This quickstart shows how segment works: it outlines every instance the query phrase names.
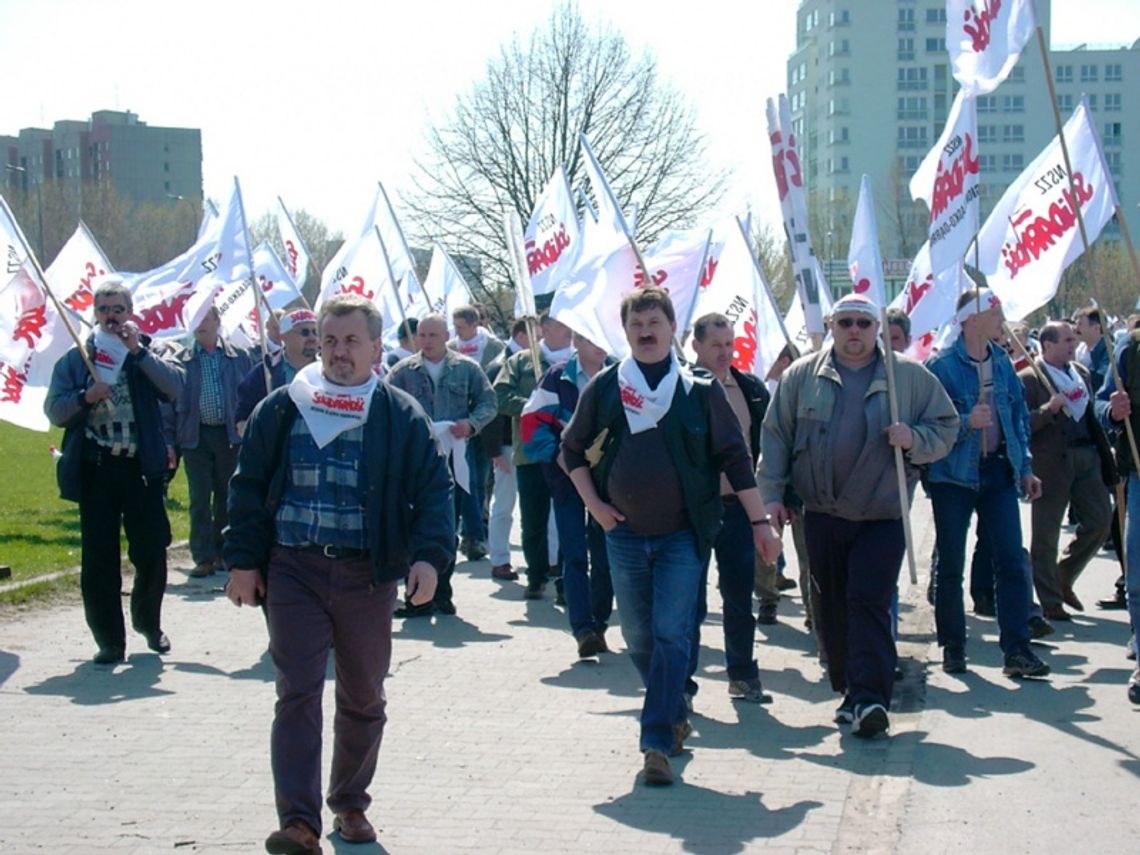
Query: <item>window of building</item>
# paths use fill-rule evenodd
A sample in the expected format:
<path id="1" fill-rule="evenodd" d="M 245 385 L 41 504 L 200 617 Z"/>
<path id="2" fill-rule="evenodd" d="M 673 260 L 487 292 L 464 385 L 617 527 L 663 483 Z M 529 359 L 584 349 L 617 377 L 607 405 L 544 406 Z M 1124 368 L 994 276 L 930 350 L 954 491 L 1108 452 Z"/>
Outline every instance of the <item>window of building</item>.
<path id="1" fill-rule="evenodd" d="M 1055 78 L 1057 83 L 1069 83 L 1073 81 L 1073 67 L 1070 65 L 1057 65 L 1055 72 Z"/>
<path id="2" fill-rule="evenodd" d="M 1094 64 L 1082 64 L 1080 67 L 1080 78 L 1081 82 L 1097 82 L 1098 78 L 1098 66 Z"/>
<path id="3" fill-rule="evenodd" d="M 899 126 L 897 130 L 897 142 L 899 148 L 927 148 L 927 126 Z"/>
<path id="4" fill-rule="evenodd" d="M 1020 171 L 1024 169 L 1024 156 L 1020 153 L 1014 154 L 1006 154 L 1002 155 L 1002 167 L 1004 171 Z"/>
<path id="5" fill-rule="evenodd" d="M 1011 71 L 1007 79 L 1008 82 L 1015 82 L 1020 83 L 1025 81 L 1025 69 L 1020 65 L 1016 65 Z"/>
<path id="6" fill-rule="evenodd" d="M 849 71 L 846 67 L 839 69 L 833 69 L 829 71 L 829 86 L 848 84 L 850 82 L 849 75 Z"/>
<path id="7" fill-rule="evenodd" d="M 979 114 L 992 113 L 997 113 L 998 97 L 994 95 L 986 95 L 976 97 L 976 109 Z"/>
<path id="8" fill-rule="evenodd" d="M 1105 143 L 1111 144 L 1120 142 L 1122 131 L 1122 122 L 1109 122 L 1104 125 L 1104 133 L 1103 138 Z"/>
<path id="9" fill-rule="evenodd" d="M 1113 93 L 1109 94 L 1106 94 L 1104 100 L 1104 110 L 1107 112 L 1117 112 L 1122 110 L 1122 105 L 1121 95 L 1118 93 Z"/>
<path id="10" fill-rule="evenodd" d="M 993 143 L 997 141 L 997 125 L 979 125 L 977 129 L 978 133 L 978 140 L 980 144 Z"/>
<path id="11" fill-rule="evenodd" d="M 980 164 L 980 168 L 983 173 L 991 173 L 997 170 L 997 159 L 995 154 L 982 154 L 979 156 Z"/>
<path id="12" fill-rule="evenodd" d="M 1064 95 L 1058 95 L 1057 102 L 1059 111 L 1063 114 L 1071 113 L 1074 107 L 1074 97 L 1070 94 L 1066 94 Z"/>
<path id="13" fill-rule="evenodd" d="M 1122 64 L 1116 63 L 1112 63 L 1105 66 L 1105 74 L 1104 78 L 1106 82 L 1122 82 Z"/>
<path id="14" fill-rule="evenodd" d="M 1095 111 L 1098 109 L 1097 96 L 1096 94 L 1087 95 L 1088 106 L 1091 111 Z"/>
<path id="15" fill-rule="evenodd" d="M 897 120 L 923 120 L 927 119 L 927 98 L 924 96 L 897 97 Z"/>
<path id="16" fill-rule="evenodd" d="M 898 9 L 898 31 L 913 31 L 915 28 L 915 10 L 912 8 L 907 8 L 903 7 Z"/>
<path id="17" fill-rule="evenodd" d="M 897 87 L 899 91 L 918 90 L 923 90 L 927 89 L 927 68 L 918 68 L 910 67 L 897 69 Z"/>
<path id="18" fill-rule="evenodd" d="M 1106 152 L 1105 157 L 1107 165 L 1114 175 L 1119 176 L 1122 169 L 1122 157 L 1121 153 L 1117 151 Z"/>
<path id="19" fill-rule="evenodd" d="M 835 10 L 829 13 L 829 26 L 847 26 L 850 22 L 850 18 L 849 11 L 845 9 L 840 10 Z"/>
<path id="20" fill-rule="evenodd" d="M 918 155 L 898 156 L 897 161 L 899 171 L 908 177 L 916 171 L 922 160 L 922 156 Z"/>
<path id="21" fill-rule="evenodd" d="M 1002 103 L 1004 112 L 1011 113 L 1019 113 L 1024 112 L 1025 104 L 1023 95 L 1007 95 L 1003 97 Z"/>
<path id="22" fill-rule="evenodd" d="M 945 6 L 940 6 L 925 9 L 925 19 L 927 24 L 935 24 L 940 23 L 945 24 L 947 20 Z"/>
<path id="23" fill-rule="evenodd" d="M 941 37 L 937 38 L 925 38 L 925 48 L 927 53 L 943 53 L 947 51 L 945 39 L 946 38 Z"/>
<path id="24" fill-rule="evenodd" d="M 902 62 L 915 59 L 914 44 L 914 38 L 898 38 L 897 55 L 897 59 Z"/>
<path id="25" fill-rule="evenodd" d="M 1002 141 L 1008 143 L 1019 143 L 1024 142 L 1024 126 L 1020 124 L 1008 124 L 1003 126 Z"/>

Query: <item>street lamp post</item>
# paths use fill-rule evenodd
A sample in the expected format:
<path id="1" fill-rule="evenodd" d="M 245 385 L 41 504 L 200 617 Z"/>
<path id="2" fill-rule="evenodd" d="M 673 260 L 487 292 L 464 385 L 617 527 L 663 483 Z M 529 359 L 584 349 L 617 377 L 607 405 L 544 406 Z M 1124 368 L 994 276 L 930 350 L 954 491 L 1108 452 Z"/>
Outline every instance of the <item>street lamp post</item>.
<path id="1" fill-rule="evenodd" d="M 44 240 L 43 217 L 42 190 L 41 182 L 37 181 L 36 184 L 37 206 L 38 248 L 38 257 L 42 260 L 44 257 Z M 13 164 L 6 164 L 4 168 L 8 171 L 22 173 L 25 175 L 25 184 L 24 188 L 25 198 L 25 202 L 27 199 L 27 189 L 26 184 L 27 178 L 30 174 L 25 167 Z"/>

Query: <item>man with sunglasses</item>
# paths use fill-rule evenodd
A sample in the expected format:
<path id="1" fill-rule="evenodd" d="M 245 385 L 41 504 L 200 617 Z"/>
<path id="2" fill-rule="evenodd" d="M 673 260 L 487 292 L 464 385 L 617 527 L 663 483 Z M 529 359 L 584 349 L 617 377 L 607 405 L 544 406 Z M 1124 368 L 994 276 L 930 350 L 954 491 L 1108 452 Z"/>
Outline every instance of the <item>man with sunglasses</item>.
<path id="1" fill-rule="evenodd" d="M 256 405 L 272 390 L 290 383 L 297 372 L 316 361 L 318 352 L 316 316 L 310 309 L 302 308 L 284 314 L 278 321 L 282 348 L 276 356 L 269 358 L 271 389 L 266 390 L 265 371 L 260 363 L 247 373 L 238 386 L 236 416 L 237 421 L 242 428 Z"/>
<path id="2" fill-rule="evenodd" d="M 125 527 L 129 557 L 136 570 L 129 603 L 133 629 L 143 634 L 150 649 L 164 655 L 172 647 L 161 627 L 161 606 L 167 578 L 166 548 L 170 542 L 170 529 L 164 502 L 164 477 L 168 464 L 168 447 L 163 434 L 160 401 L 173 402 L 179 395 L 184 379 L 182 368 L 149 349 L 149 341 L 131 320 L 132 298 L 121 276 L 108 276 L 94 288 L 95 331 L 84 345 L 97 376 L 93 378 L 78 348 L 72 348 L 55 365 L 44 409 L 51 422 L 65 429 L 57 475 L 62 499 L 79 502 L 82 552 L 80 581 L 86 619 L 98 647 L 93 662 L 110 666 L 124 660 L 126 642 L 121 600 L 120 529 Z"/>
<path id="3" fill-rule="evenodd" d="M 780 528 L 791 520 L 783 499 L 790 485 L 803 502 L 813 594 L 818 594 L 818 615 L 831 685 L 845 696 L 835 716 L 836 723 L 852 723 L 854 734 L 868 738 L 886 731 L 897 658 L 891 618 L 891 602 L 905 548 L 894 448 L 903 449 L 909 483 L 918 480 L 918 467 L 947 455 L 958 433 L 958 417 L 941 384 L 920 364 L 904 356 L 894 355 L 899 421 L 890 424 L 885 350 L 879 340 L 879 309 L 862 294 L 848 294 L 833 305 L 832 342 L 795 362 L 785 373 L 763 420 L 758 483 L 770 517 Z"/>

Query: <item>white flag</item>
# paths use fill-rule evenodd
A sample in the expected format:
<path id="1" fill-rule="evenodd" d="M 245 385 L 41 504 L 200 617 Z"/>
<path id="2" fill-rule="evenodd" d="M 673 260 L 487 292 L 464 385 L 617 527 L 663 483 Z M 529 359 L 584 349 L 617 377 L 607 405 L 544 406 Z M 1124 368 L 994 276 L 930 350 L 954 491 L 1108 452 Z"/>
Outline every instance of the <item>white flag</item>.
<path id="1" fill-rule="evenodd" d="M 811 335 L 808 330 L 805 314 L 798 289 L 794 295 L 784 319 L 784 325 L 790 336 L 793 344 L 802 354 L 812 350 L 813 346 Z M 831 314 L 832 302 L 829 287 L 820 287 L 820 304 L 821 314 L 826 317 Z M 826 281 L 816 259 L 816 267 L 817 281 Z"/>
<path id="2" fill-rule="evenodd" d="M 931 263 L 935 271 L 942 271 L 961 261 L 978 230 L 980 215 L 980 157 L 977 150 L 976 100 L 961 88 L 953 104 L 941 137 L 916 171 L 910 182 L 911 198 L 924 200 L 930 213 L 929 242 Z"/>
<path id="3" fill-rule="evenodd" d="M 206 298 L 223 285 L 250 279 L 250 257 L 239 186 L 236 177 L 230 199 L 220 216 L 212 220 L 204 235 L 187 251 L 159 268 L 140 274 L 126 274 L 134 303 L 134 320 L 144 334 L 160 338 L 180 337 L 193 328 L 191 322 L 200 318 L 208 304 Z M 203 291 L 188 316 L 184 317 L 184 310 L 194 294 Z"/>
<path id="4" fill-rule="evenodd" d="M 581 134 L 581 144 L 584 155 L 583 167 L 594 191 L 597 202 L 597 209 L 595 213 L 598 224 L 625 235 L 629 241 L 633 239 L 633 233 L 613 190 L 590 146 L 587 135 Z"/>
<path id="5" fill-rule="evenodd" d="M 557 286 L 565 277 L 565 271 L 573 256 L 580 238 L 580 228 L 565 168 L 560 166 L 552 176 L 537 204 L 524 234 L 525 252 L 534 294 L 541 295 L 553 293 Z"/>
<path id="6" fill-rule="evenodd" d="M 820 269 L 815 260 L 809 235 L 806 193 L 796 137 L 792 129 L 789 104 L 785 95 L 780 94 L 778 110 L 772 99 L 768 99 L 766 109 L 774 172 L 783 216 L 785 233 L 790 245 L 797 290 L 809 333 L 822 334 L 824 330 L 821 303 L 821 292 L 827 290 L 826 282 L 820 277 Z"/>
<path id="7" fill-rule="evenodd" d="M 868 297 L 879 310 L 885 308 L 886 297 L 881 254 L 878 237 L 873 198 L 869 176 L 864 174 L 861 181 L 860 192 L 852 226 L 852 233 L 847 262 L 854 292 Z"/>
<path id="8" fill-rule="evenodd" d="M 212 200 L 207 198 L 204 203 L 203 207 L 202 218 L 198 230 L 196 241 L 201 240 L 212 229 L 217 228 L 216 224 L 220 217 L 219 211 L 216 205 Z"/>
<path id="9" fill-rule="evenodd" d="M 67 307 L 88 326 L 94 325 L 92 284 L 99 277 L 115 270 L 84 223 L 81 220 L 76 230 L 64 245 L 45 273 L 49 283 L 62 304 Z"/>
<path id="10" fill-rule="evenodd" d="M 958 296 L 973 285 L 966 279 L 961 261 L 936 274 L 931 265 L 930 243 L 926 243 L 919 251 L 913 261 L 905 286 L 888 307 L 904 310 L 911 322 L 911 337 L 914 342 L 935 331 L 954 318 Z"/>
<path id="11" fill-rule="evenodd" d="M 253 251 L 253 262 L 254 272 L 268 305 L 272 309 L 282 309 L 302 297 L 288 268 L 287 263 L 282 261 L 269 243 L 264 241 Z"/>
<path id="12" fill-rule="evenodd" d="M 673 230 L 665 232 L 655 244 L 646 248 L 643 253 L 650 272 L 648 280 L 639 267 L 635 272 L 633 280 L 625 292 L 650 285 L 660 287 L 667 291 L 673 304 L 678 326 L 678 335 L 683 332 L 691 319 L 700 283 L 704 275 L 712 233 L 707 229 Z"/>
<path id="13" fill-rule="evenodd" d="M 297 290 L 302 289 L 307 278 L 310 261 L 310 254 L 291 216 L 282 199 L 277 196 L 276 223 L 284 251 L 284 266 Z"/>
<path id="14" fill-rule="evenodd" d="M 1037 27 L 1032 0 L 947 0 L 946 8 L 947 18 L 946 45 L 951 61 L 953 75 L 964 89 L 975 95 L 989 93 L 998 87 L 1016 64 L 1021 51 Z"/>
<path id="15" fill-rule="evenodd" d="M 714 228 L 709 254 L 693 314 L 693 321 L 711 312 L 725 315 L 733 325 L 734 335 L 733 367 L 763 378 L 785 345 L 787 339 L 779 313 L 768 284 L 751 252 L 743 225 L 734 217 L 721 222 Z"/>
<path id="16" fill-rule="evenodd" d="M 431 313 L 442 315 L 446 321 L 450 336 L 454 336 L 454 326 L 451 313 L 457 308 L 472 303 L 472 297 L 468 284 L 450 256 L 438 244 L 434 246 L 428 273 L 422 287 L 430 306 Z"/>
<path id="17" fill-rule="evenodd" d="M 1063 271 L 1084 251 L 1075 211 L 1080 208 L 1090 243 L 1112 217 L 1117 202 L 1110 172 L 1105 163 L 1098 136 L 1086 100 L 1082 101 L 1063 128 L 1073 171 L 1072 178 L 1076 199 L 1070 191 L 1059 140 L 1055 138 L 1010 186 L 994 208 L 979 234 L 980 263 L 989 285 L 1001 299 L 1007 319 L 1019 320 L 1054 297 Z"/>

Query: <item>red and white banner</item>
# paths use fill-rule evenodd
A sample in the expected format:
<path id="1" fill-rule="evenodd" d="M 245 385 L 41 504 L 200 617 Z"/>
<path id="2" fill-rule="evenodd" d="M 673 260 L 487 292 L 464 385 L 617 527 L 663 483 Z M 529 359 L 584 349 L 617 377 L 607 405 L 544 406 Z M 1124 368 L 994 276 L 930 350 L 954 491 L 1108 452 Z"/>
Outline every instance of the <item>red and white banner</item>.
<path id="1" fill-rule="evenodd" d="M 132 293 L 135 313 L 133 318 L 143 333 L 156 338 L 180 337 L 194 328 L 204 314 L 215 293 L 231 283 L 240 283 L 250 279 L 250 256 L 246 225 L 238 181 L 235 176 L 233 191 L 222 214 L 211 221 L 209 227 L 200 239 L 184 253 L 159 268 L 140 274 L 126 274 Z"/>
<path id="2" fill-rule="evenodd" d="M 936 332 L 939 328 L 953 319 L 958 298 L 962 291 L 973 286 L 966 278 L 961 261 L 935 274 L 931 264 L 930 244 L 924 244 L 915 257 L 905 286 L 888 308 L 897 308 L 905 312 L 911 321 L 912 354 L 921 359 L 928 355 Z M 925 344 L 925 354 L 921 341 L 929 335 L 929 340 Z"/>
<path id="3" fill-rule="evenodd" d="M 270 308 L 275 310 L 284 308 L 302 297 L 288 268 L 287 263 L 282 261 L 269 243 L 264 241 L 253 251 L 253 263 L 254 273 Z"/>
<path id="4" fill-rule="evenodd" d="M 980 157 L 977 147 L 976 100 L 961 88 L 951 108 L 942 135 L 916 171 L 909 184 L 912 198 L 925 201 L 930 214 L 928 237 L 931 265 L 935 271 L 945 270 L 961 261 L 978 230 L 980 218 Z"/>
<path id="5" fill-rule="evenodd" d="M 275 220 L 284 251 L 284 266 L 297 290 L 302 288 L 307 278 L 310 261 L 310 255 L 288 209 L 278 195 Z"/>
<path id="6" fill-rule="evenodd" d="M 771 98 L 767 100 L 768 133 L 772 149 L 772 161 L 783 216 L 785 233 L 790 246 L 797 291 L 804 313 L 808 331 L 812 334 L 822 334 L 824 330 L 820 293 L 827 287 L 814 256 L 809 235 L 806 192 L 803 172 L 786 96 L 781 93 L 778 108 Z"/>
<path id="7" fill-rule="evenodd" d="M 626 290 L 654 285 L 668 291 L 674 307 L 680 334 L 691 319 L 700 283 L 705 274 L 712 232 L 707 229 L 675 230 L 665 232 L 655 244 L 646 248 L 643 253 L 650 272 L 647 278 L 639 267 L 635 272 L 632 286 Z"/>
<path id="8" fill-rule="evenodd" d="M 1033 0 L 947 0 L 947 16 L 946 45 L 951 61 L 953 75 L 965 90 L 974 95 L 992 92 L 1006 78 L 1019 59 L 1020 53 L 1036 28 Z"/>
<path id="9" fill-rule="evenodd" d="M 45 273 L 49 283 L 62 304 L 67 307 L 89 326 L 93 325 L 93 284 L 100 277 L 115 270 L 84 223 L 81 220 L 76 230 L 62 248 Z"/>
<path id="10" fill-rule="evenodd" d="M 872 190 L 869 176 L 864 174 L 861 181 L 860 192 L 852 226 L 852 233 L 847 262 L 853 291 L 867 296 L 879 310 L 885 307 L 886 297 L 881 254 L 879 243 Z"/>
<path id="11" fill-rule="evenodd" d="M 534 295 L 552 294 L 564 278 L 580 240 L 580 227 L 565 167 L 560 166 L 554 173 L 538 202 L 524 233 L 525 254 Z"/>
<path id="12" fill-rule="evenodd" d="M 763 378 L 785 345 L 787 340 L 782 321 L 768 284 L 751 251 L 744 227 L 736 217 L 722 221 L 715 227 L 703 278 L 693 313 L 693 321 L 710 312 L 724 314 L 733 325 L 734 337 L 733 366 Z"/>
<path id="13" fill-rule="evenodd" d="M 980 264 L 990 287 L 1000 297 L 1007 319 L 1020 320 L 1051 299 L 1056 292 L 1063 272 L 1084 250 L 1077 219 L 1078 207 L 1082 214 L 1088 239 L 1092 243 L 1113 215 L 1117 202 L 1110 172 L 1106 164 L 1088 104 L 1083 98 L 1063 129 L 1071 161 L 1073 192 L 1066 171 L 1059 139 L 1055 139 L 1008 188 L 991 213 L 979 235 Z"/>

